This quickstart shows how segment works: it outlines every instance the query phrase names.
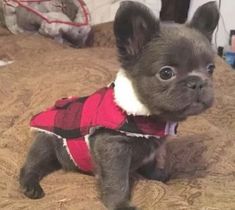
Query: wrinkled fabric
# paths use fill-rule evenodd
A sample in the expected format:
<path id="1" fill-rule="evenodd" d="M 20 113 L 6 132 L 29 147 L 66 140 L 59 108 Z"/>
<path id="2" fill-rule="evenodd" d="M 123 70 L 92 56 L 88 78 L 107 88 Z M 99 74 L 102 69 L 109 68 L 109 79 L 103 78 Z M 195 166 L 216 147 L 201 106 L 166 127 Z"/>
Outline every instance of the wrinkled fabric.
<path id="1" fill-rule="evenodd" d="M 89 151 L 88 137 L 92 129 L 96 129 L 101 127 L 119 131 L 127 135 L 147 138 L 152 137 L 160 138 L 170 134 L 171 135 L 175 135 L 176 123 L 165 122 L 161 121 L 155 117 L 145 116 L 137 116 L 129 115 L 116 104 L 114 98 L 114 85 L 110 85 L 112 86 L 103 88 L 91 95 L 86 97 L 74 97 L 64 98 L 56 101 L 55 105 L 40 113 L 34 116 L 30 122 L 30 126 L 36 129 L 56 135 L 60 138 L 64 139 L 64 143 L 71 158 L 80 169 L 88 172 L 92 171 L 93 167 Z"/>

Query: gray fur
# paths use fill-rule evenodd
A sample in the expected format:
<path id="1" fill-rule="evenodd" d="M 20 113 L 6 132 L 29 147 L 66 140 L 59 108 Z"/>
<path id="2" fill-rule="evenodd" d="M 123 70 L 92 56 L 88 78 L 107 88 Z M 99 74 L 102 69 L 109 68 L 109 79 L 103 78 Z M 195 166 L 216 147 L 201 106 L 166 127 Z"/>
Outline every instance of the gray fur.
<path id="1" fill-rule="evenodd" d="M 202 18 L 206 17 L 203 12 L 213 11 L 212 13 L 218 13 L 214 3 L 206 4 L 206 11 L 202 5 L 196 13 L 197 18 L 193 17 L 193 24 L 189 26 L 188 25 L 166 24 L 161 24 L 153 16 L 151 21 L 145 20 L 147 15 L 132 13 L 128 13 L 129 7 L 133 8 L 137 6 L 139 10 L 143 6 L 138 3 L 125 2 L 122 9 L 117 13 L 114 25 L 114 30 L 117 37 L 117 44 L 120 56 L 120 60 L 129 78 L 132 82 L 141 102 L 150 110 L 152 115 L 157 115 L 165 120 L 179 121 L 184 120 L 189 116 L 201 113 L 212 105 L 213 101 L 213 94 L 212 77 L 207 71 L 207 65 L 214 62 L 215 55 L 212 49 L 209 41 L 206 36 L 199 31 L 197 27 L 193 28 L 197 21 L 207 21 Z M 160 69 L 164 66 L 173 66 L 176 72 L 176 79 L 169 81 L 161 81 L 158 76 Z M 188 88 L 188 83 L 203 83 L 203 88 L 196 89 Z M 208 33 L 217 26 L 211 19 L 208 26 Z M 145 27 L 151 22 L 150 28 L 154 21 L 157 27 L 148 31 Z M 193 72 L 198 72 L 198 76 L 189 76 Z M 142 34 L 139 42 L 138 35 L 134 36 L 137 32 Z M 128 18 L 134 20 L 131 22 L 127 22 Z M 218 23 L 217 17 L 215 14 L 215 22 Z M 151 36 L 147 33 L 153 32 Z M 148 40 L 146 43 L 141 40 Z M 147 12 L 146 7 L 143 12 Z M 204 28 L 205 33 L 207 33 L 206 28 Z M 128 33 L 125 29 L 129 28 Z M 124 29 L 122 25 L 125 25 Z"/>
<path id="2" fill-rule="evenodd" d="M 220 15 L 217 9 L 217 7 L 215 1 L 211 1 L 199 7 L 195 13 L 192 20 L 189 25 L 190 27 L 195 28 L 201 32 L 203 34 L 211 41 L 213 32 L 217 25 L 220 17 Z"/>
<path id="3" fill-rule="evenodd" d="M 213 102 L 213 94 L 212 75 L 208 72 L 207 65 L 214 62 L 214 55 L 207 35 L 213 31 L 218 21 L 216 14 L 208 23 L 208 27 L 203 27 L 196 21 L 205 21 L 207 12 L 217 14 L 217 10 L 213 3 L 207 4 L 205 8 L 201 7 L 197 12 L 191 25 L 172 25 L 160 24 L 150 11 L 140 3 L 132 2 L 126 2 L 121 4 L 116 16 L 114 24 L 114 31 L 120 56 L 121 63 L 127 75 L 132 82 L 140 101 L 150 110 L 152 115 L 156 115 L 164 120 L 180 121 L 185 119 L 189 116 L 199 114 L 211 106 Z M 149 179 L 164 181 L 169 180 L 169 175 L 165 169 L 165 162 L 166 150 L 165 139 L 151 138 L 147 140 L 139 137 L 129 137 L 113 130 L 99 128 L 89 137 L 91 153 L 95 166 L 95 171 L 103 203 L 109 210 L 119 210 L 136 209 L 129 202 L 131 196 L 132 176 L 136 171 Z M 44 193 L 39 183 L 42 178 L 53 171 L 62 168 L 69 170 L 75 170 L 75 166 L 66 152 L 61 139 L 45 134 L 38 134 L 29 152 L 26 162 L 21 170 L 20 183 L 26 196 L 33 198 L 41 198 Z M 173 79 L 162 80 L 159 73 L 163 66 L 171 66 L 175 73 Z"/>

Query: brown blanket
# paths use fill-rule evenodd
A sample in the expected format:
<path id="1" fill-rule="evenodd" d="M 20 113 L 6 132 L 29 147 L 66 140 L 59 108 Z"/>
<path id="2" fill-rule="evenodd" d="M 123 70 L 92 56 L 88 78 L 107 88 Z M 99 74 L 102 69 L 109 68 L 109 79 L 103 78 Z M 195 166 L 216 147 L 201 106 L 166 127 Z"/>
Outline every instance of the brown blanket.
<path id="1" fill-rule="evenodd" d="M 71 95 L 84 95 L 88 94 L 112 81 L 118 68 L 118 64 L 114 48 L 101 48 L 73 49 L 56 44 L 50 40 L 35 35 L 31 36 L 13 36 L 0 29 L 0 59 L 5 56 L 15 60 L 13 64 L 0 68 L 0 196 L 0 209 L 44 209 L 83 210 L 104 209 L 98 198 L 94 177 L 69 172 L 59 171 L 48 176 L 41 182 L 47 196 L 40 200 L 31 200 L 23 196 L 19 189 L 18 180 L 19 169 L 23 162 L 31 142 L 28 122 L 32 115 L 53 104 L 56 99 Z M 215 75 L 216 101 L 214 107 L 201 116 L 190 118 L 179 126 L 179 139 L 171 141 L 169 151 L 169 165 L 173 172 L 173 178 L 166 184 L 155 181 L 142 180 L 138 181 L 133 190 L 133 202 L 139 207 L 146 210 L 235 210 L 235 204 L 235 73 L 221 60 L 217 58 L 217 67 Z"/>

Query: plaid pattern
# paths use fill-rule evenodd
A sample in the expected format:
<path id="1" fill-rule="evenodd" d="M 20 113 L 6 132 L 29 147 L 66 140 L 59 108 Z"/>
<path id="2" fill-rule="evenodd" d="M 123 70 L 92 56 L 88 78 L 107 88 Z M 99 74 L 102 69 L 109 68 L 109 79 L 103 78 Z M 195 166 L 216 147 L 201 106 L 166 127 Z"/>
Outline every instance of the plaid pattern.
<path id="1" fill-rule="evenodd" d="M 64 98 L 57 101 L 54 106 L 34 116 L 30 122 L 30 126 L 39 130 L 52 133 L 64 139 L 67 150 L 71 158 L 80 169 L 87 172 L 91 172 L 93 168 L 88 146 L 85 140 L 92 128 L 103 127 L 119 131 L 127 135 L 142 136 L 146 137 L 151 136 L 159 138 L 171 134 L 175 134 L 174 129 L 176 128 L 176 124 L 172 124 L 169 128 L 169 122 L 160 122 L 156 117 L 136 116 L 128 115 L 118 106 L 114 103 L 114 95 L 113 84 L 109 87 L 106 87 L 99 90 L 93 94 L 87 97 L 74 97 Z M 173 127 L 173 133 L 172 130 L 172 125 Z"/>

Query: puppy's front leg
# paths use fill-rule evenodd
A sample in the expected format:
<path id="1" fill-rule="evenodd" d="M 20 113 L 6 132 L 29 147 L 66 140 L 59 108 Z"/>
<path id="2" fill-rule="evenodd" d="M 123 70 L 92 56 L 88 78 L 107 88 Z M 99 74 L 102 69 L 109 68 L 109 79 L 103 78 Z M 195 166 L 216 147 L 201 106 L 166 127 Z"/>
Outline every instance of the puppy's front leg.
<path id="1" fill-rule="evenodd" d="M 101 193 L 101 198 L 105 206 L 110 210 L 129 210 L 136 208 L 129 205 L 130 193 L 130 178 L 131 156 L 131 149 L 127 142 L 125 138 L 119 135 L 112 135 L 106 132 L 98 132 L 94 137 L 90 137 L 90 141 L 91 151 L 96 168 L 96 173 Z"/>
<path id="2" fill-rule="evenodd" d="M 166 168 L 166 158 L 167 152 L 165 139 L 160 146 L 156 149 L 156 154 L 154 159 L 148 162 L 139 169 L 139 173 L 145 177 L 146 178 L 160 181 L 165 182 L 169 180 L 170 176 Z"/>

